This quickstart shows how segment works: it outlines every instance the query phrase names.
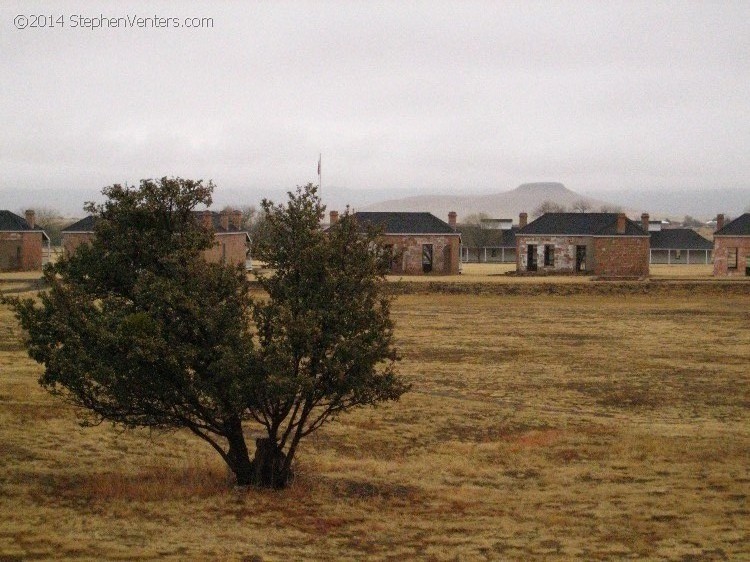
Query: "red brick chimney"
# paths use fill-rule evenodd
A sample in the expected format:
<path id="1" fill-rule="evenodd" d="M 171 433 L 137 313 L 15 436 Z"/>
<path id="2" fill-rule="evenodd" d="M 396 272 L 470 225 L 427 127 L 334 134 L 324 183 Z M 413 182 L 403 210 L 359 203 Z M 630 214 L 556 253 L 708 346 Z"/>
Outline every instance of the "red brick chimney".
<path id="1" fill-rule="evenodd" d="M 457 213 L 454 211 L 452 211 L 448 213 L 448 223 L 451 228 L 455 230 L 457 226 Z"/>
<path id="2" fill-rule="evenodd" d="M 617 217 L 617 233 L 620 234 L 625 234 L 627 217 L 626 217 L 625 213 L 619 213 Z"/>
<path id="3" fill-rule="evenodd" d="M 222 230 L 227 231 L 229 230 L 230 211 L 225 209 L 221 211 L 220 216 L 220 225 L 222 229 Z"/>
<path id="4" fill-rule="evenodd" d="M 719 230 L 724 227 L 725 221 L 725 219 L 724 214 L 718 214 L 716 220 L 717 221 L 716 230 Z M 28 211 L 27 214 L 28 216 Z"/>
<path id="5" fill-rule="evenodd" d="M 650 218 L 648 213 L 643 213 L 641 216 L 641 221 L 643 230 L 647 232 L 649 231 L 649 218 Z"/>
<path id="6" fill-rule="evenodd" d="M 242 210 L 233 210 L 231 214 L 230 220 L 233 227 L 238 230 L 238 231 L 242 229 Z"/>
<path id="7" fill-rule="evenodd" d="M 329 221 L 330 225 L 331 226 L 335 225 L 338 221 L 339 219 L 339 215 L 338 211 L 332 210 L 329 215 L 330 217 Z"/>
<path id="8" fill-rule="evenodd" d="M 519 228 L 524 228 L 527 224 L 528 214 L 525 212 L 521 212 L 519 215 Z"/>
<path id="9" fill-rule="evenodd" d="M 32 230 L 35 226 L 35 211 L 30 209 L 25 211 L 25 217 L 27 222 Z"/>

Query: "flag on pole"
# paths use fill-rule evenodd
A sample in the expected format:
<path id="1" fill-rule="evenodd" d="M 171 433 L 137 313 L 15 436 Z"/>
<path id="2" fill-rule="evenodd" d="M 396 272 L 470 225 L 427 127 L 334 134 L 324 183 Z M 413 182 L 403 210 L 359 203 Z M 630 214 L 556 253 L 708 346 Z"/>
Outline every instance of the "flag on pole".
<path id="1" fill-rule="evenodd" d="M 319 154 L 319 158 L 317 166 L 317 173 L 320 177 L 321 173 L 321 160 L 322 154 Z"/>

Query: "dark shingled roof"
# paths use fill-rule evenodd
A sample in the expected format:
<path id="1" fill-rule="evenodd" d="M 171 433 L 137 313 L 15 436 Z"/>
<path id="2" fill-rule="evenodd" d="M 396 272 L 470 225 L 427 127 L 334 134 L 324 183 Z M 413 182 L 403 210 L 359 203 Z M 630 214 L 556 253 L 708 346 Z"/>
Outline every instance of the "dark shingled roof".
<path id="1" fill-rule="evenodd" d="M 359 224 L 369 224 L 384 228 L 384 234 L 459 234 L 450 225 L 428 212 L 357 212 L 353 215 Z"/>
<path id="2" fill-rule="evenodd" d="M 95 217 L 90 215 L 62 229 L 62 232 L 93 232 L 95 221 L 96 223 Z"/>
<path id="3" fill-rule="evenodd" d="M 750 213 L 745 213 L 734 220 L 725 225 L 722 229 L 718 230 L 714 233 L 714 236 L 746 236 L 750 235 Z"/>
<path id="4" fill-rule="evenodd" d="M 22 217 L 8 210 L 0 210 L 0 231 L 23 231 L 27 230 L 32 231 L 43 231 L 43 229 L 38 226 L 31 228 L 29 224 L 24 217 Z"/>
<path id="5" fill-rule="evenodd" d="M 90 215 L 66 227 L 61 231 L 65 232 L 93 232 L 96 221 L 96 217 Z M 220 217 L 220 213 L 211 211 L 211 215 L 214 231 L 218 233 L 227 232 L 242 232 L 244 231 L 233 226 L 230 219 L 229 229 L 227 231 L 221 227 Z M 205 211 L 194 211 L 193 213 L 197 220 L 202 220 L 202 213 Z"/>
<path id="6" fill-rule="evenodd" d="M 459 225 L 457 230 L 461 233 L 462 239 L 462 245 L 465 247 L 476 248 L 486 247 L 490 248 L 511 247 L 515 248 L 516 242 L 515 235 L 518 229 L 516 226 L 506 230 L 498 229 L 488 229 L 475 225 Z"/>
<path id="7" fill-rule="evenodd" d="M 639 224 L 627 218 L 625 234 L 617 234 L 617 213 L 546 213 L 520 229 L 517 235 L 559 235 L 618 236 L 622 235 L 637 236 L 644 236 L 648 234 L 643 230 Z"/>
<path id="8" fill-rule="evenodd" d="M 713 250 L 713 243 L 690 228 L 676 228 L 650 232 L 650 245 L 651 249 L 656 249 Z"/>

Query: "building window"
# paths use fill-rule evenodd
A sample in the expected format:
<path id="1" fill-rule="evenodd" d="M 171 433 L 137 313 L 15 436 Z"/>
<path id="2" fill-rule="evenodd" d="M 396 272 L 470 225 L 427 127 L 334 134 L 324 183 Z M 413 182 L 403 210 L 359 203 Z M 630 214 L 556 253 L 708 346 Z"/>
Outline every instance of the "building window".
<path id="1" fill-rule="evenodd" d="M 727 269 L 737 269 L 738 265 L 738 248 L 728 248 L 727 261 Z"/>
<path id="2" fill-rule="evenodd" d="M 545 245 L 544 250 L 544 266 L 554 266 L 554 245 Z"/>
<path id="3" fill-rule="evenodd" d="M 496 258 L 498 254 L 498 252 L 496 248 L 492 248 L 491 251 L 491 257 Z"/>

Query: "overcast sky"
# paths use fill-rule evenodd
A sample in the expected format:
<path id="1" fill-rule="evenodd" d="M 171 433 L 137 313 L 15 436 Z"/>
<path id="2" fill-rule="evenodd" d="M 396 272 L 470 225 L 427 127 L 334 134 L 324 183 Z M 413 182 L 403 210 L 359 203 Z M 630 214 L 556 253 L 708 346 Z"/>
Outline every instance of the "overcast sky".
<path id="1" fill-rule="evenodd" d="M 350 189 L 402 189 L 404 196 L 423 193 L 506 191 L 525 181 L 561 181 L 574 190 L 595 194 L 617 189 L 750 188 L 750 1 L 608 2 L 437 2 L 314 2 L 98 3 L 78 2 L 3 2 L 0 12 L 0 188 L 89 188 L 165 175 L 213 179 L 220 188 L 289 188 L 316 179 L 317 154 L 322 153 L 323 184 Z M 82 17 L 213 18 L 212 28 L 81 28 Z M 45 15 L 57 21 L 55 27 L 17 29 L 17 16 Z"/>

